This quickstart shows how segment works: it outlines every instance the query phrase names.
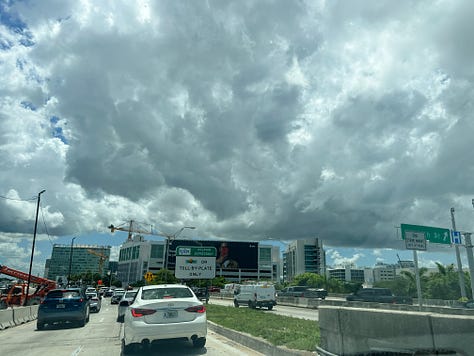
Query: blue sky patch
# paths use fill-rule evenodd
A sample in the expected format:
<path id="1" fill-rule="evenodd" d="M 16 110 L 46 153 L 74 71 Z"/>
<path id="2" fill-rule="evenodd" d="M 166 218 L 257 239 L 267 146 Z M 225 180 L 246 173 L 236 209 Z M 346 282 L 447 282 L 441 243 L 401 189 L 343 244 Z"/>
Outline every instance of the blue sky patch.
<path id="1" fill-rule="evenodd" d="M 10 12 L 8 2 L 0 0 L 0 23 L 6 27 L 12 32 L 17 34 L 21 36 L 19 43 L 24 46 L 27 47 L 33 46 L 35 44 L 32 33 L 30 32 L 26 23 L 22 21 L 18 14 Z"/>
<path id="2" fill-rule="evenodd" d="M 33 111 L 36 111 L 37 107 L 32 103 L 28 101 L 22 101 L 21 104 L 22 107 L 26 109 L 29 109 Z"/>
<path id="3" fill-rule="evenodd" d="M 68 144 L 68 140 L 67 139 L 64 135 L 63 129 L 61 126 L 57 126 L 60 120 L 58 117 L 54 116 L 53 115 L 50 119 L 50 121 L 52 129 L 52 136 L 55 138 L 59 138 L 64 144 Z"/>

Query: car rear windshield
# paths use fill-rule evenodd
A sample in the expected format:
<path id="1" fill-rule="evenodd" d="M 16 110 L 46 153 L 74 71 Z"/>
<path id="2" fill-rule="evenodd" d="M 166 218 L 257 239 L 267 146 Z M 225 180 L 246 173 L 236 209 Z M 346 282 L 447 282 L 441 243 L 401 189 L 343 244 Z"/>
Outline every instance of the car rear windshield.
<path id="1" fill-rule="evenodd" d="M 152 289 L 143 290 L 141 297 L 141 299 L 145 300 L 156 299 L 183 298 L 189 298 L 194 297 L 190 289 L 184 288 L 158 288 Z"/>
<path id="2" fill-rule="evenodd" d="M 66 290 L 62 291 L 61 290 L 57 291 L 50 291 L 52 292 L 48 293 L 47 298 L 71 298 L 80 297 L 80 293 L 79 291 L 71 290 Z"/>
<path id="3" fill-rule="evenodd" d="M 133 292 L 126 292 L 124 297 L 126 298 L 130 298 L 135 297 L 135 296 L 137 292 L 135 291 Z"/>

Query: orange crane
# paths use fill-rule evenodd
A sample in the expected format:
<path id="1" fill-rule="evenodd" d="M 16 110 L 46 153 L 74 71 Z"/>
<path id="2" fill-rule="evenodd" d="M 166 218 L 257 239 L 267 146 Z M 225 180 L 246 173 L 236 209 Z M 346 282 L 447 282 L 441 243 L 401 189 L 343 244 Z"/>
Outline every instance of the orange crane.
<path id="1" fill-rule="evenodd" d="M 27 285 L 26 283 L 18 283 L 12 286 L 6 294 L 0 297 L 0 307 L 7 307 L 13 305 L 21 306 L 27 304 L 25 305 L 39 304 L 39 303 L 49 290 L 57 288 L 56 282 L 48 279 L 31 275 L 31 276 L 27 273 L 4 266 L 0 265 L 0 273 L 6 274 L 19 280 L 27 281 L 30 276 L 30 282 L 37 284 L 36 290 L 32 294 L 26 295 Z"/>
<path id="2" fill-rule="evenodd" d="M 92 249 L 88 249 L 87 251 L 91 254 L 95 255 L 95 256 L 99 257 L 99 273 L 102 277 L 102 270 L 104 262 L 108 259 L 108 256 L 102 253 L 96 251 Z"/>

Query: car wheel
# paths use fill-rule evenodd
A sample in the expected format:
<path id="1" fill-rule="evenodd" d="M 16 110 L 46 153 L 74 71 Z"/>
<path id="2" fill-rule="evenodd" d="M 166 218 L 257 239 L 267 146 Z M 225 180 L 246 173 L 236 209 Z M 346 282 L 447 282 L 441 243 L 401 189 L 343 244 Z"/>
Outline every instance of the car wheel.
<path id="1" fill-rule="evenodd" d="M 237 309 L 239 306 L 239 302 L 238 304 L 237 300 L 234 300 L 234 305 Z"/>
<path id="2" fill-rule="evenodd" d="M 268 307 L 268 310 L 272 310 L 273 308 L 272 304 L 271 306 L 270 304 Z"/>
<path id="3" fill-rule="evenodd" d="M 86 316 L 85 321 L 86 323 L 89 322 L 90 318 L 90 310 L 88 307 L 86 310 Z"/>
<path id="4" fill-rule="evenodd" d="M 37 330 L 43 330 L 44 328 L 44 323 L 42 322 L 37 322 Z"/>
<path id="5" fill-rule="evenodd" d="M 122 355 L 127 355 L 132 354 L 135 350 L 134 344 L 126 345 L 124 339 L 122 339 Z"/>
<path id="6" fill-rule="evenodd" d="M 78 324 L 79 327 L 84 327 L 86 323 L 86 318 L 83 318 L 85 319 L 79 321 Z"/>
<path id="7" fill-rule="evenodd" d="M 256 308 L 256 305 L 250 301 L 248 301 L 248 307 L 251 308 Z"/>
<path id="8" fill-rule="evenodd" d="M 196 348 L 203 348 L 205 346 L 206 342 L 206 338 L 204 337 L 200 338 L 198 338 L 194 340 L 193 341 L 193 347 Z"/>

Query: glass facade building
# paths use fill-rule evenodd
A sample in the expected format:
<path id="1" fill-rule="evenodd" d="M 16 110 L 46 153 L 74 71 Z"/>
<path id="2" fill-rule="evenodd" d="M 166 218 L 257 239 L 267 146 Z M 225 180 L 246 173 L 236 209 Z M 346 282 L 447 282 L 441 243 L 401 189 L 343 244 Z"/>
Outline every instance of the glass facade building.
<path id="1" fill-rule="evenodd" d="M 46 261 L 45 276 L 49 279 L 56 280 L 60 277 L 66 277 L 69 275 L 69 266 L 71 270 L 70 274 L 74 275 L 91 272 L 93 274 L 98 273 L 102 275 L 108 271 L 109 265 L 111 246 L 83 245 L 66 245 L 54 244 L 52 251 L 51 258 Z"/>

